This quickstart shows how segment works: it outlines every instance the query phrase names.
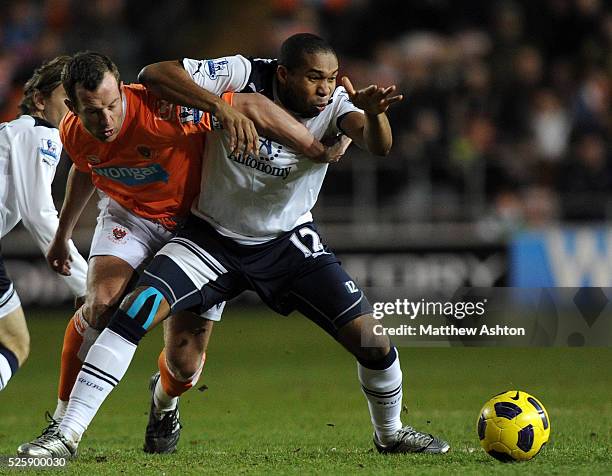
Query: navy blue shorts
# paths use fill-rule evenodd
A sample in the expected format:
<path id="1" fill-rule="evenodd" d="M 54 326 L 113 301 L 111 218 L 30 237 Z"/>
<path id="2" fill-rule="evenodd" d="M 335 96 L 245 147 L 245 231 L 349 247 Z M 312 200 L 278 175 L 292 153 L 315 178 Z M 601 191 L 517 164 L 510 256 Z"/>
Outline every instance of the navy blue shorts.
<path id="1" fill-rule="evenodd" d="M 8 276 L 1 253 L 1 246 L 0 249 L 0 297 L 4 295 L 8 291 L 11 286 L 12 282 Z"/>
<path id="2" fill-rule="evenodd" d="M 188 309 L 201 312 L 237 296 L 246 290 L 254 290 L 269 307 L 280 314 L 287 315 L 296 309 L 335 337 L 339 328 L 359 316 L 370 313 L 372 309 L 366 297 L 351 277 L 343 270 L 337 257 L 323 244 L 313 223 L 301 225 L 271 241 L 258 245 L 241 245 L 230 239 L 221 235 L 206 222 L 192 215 L 182 229 L 158 252 L 141 277 L 138 286 L 152 286 L 162 292 L 174 312 Z"/>

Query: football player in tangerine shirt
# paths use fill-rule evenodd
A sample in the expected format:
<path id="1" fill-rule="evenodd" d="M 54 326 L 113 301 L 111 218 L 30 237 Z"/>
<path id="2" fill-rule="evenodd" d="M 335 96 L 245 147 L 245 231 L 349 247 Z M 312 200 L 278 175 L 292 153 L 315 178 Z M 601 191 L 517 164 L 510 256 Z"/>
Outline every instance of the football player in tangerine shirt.
<path id="1" fill-rule="evenodd" d="M 158 99 L 142 85 L 122 85 L 117 68 L 109 58 L 97 53 L 86 52 L 76 54 L 64 69 L 63 80 L 70 112 L 62 121 L 60 131 L 64 148 L 73 161 L 58 230 L 47 255 L 50 265 L 62 275 L 71 273 L 67 243 L 86 204 L 96 188 L 101 192 L 100 213 L 90 252 L 86 302 L 69 323 L 64 340 L 57 409 L 48 429 L 38 439 L 20 446 L 19 454 L 31 454 L 62 417 L 73 385 L 81 366 L 81 359 L 112 313 L 135 274 L 171 237 L 199 191 L 200 167 L 206 132 L 212 129 L 212 118 L 209 113 L 174 106 Z M 193 386 L 202 371 L 205 349 L 214 321 L 219 319 L 223 309 L 222 305 L 198 316 L 188 312 L 175 316 L 165 328 L 165 348 L 159 357 L 160 375 L 152 378 L 152 403 L 145 447 L 148 452 L 172 452 L 176 447 L 180 431 L 177 404 L 178 396 Z M 210 95 L 210 111 L 216 111 L 235 132 L 236 153 L 256 153 L 258 140 L 253 124 L 241 111 L 253 119 L 262 132 L 315 160 L 333 161 L 342 152 L 338 149 L 324 149 L 308 130 L 283 110 L 259 94 L 228 94 L 223 99 Z M 235 108 L 226 111 L 232 101 Z M 83 369 L 95 373 L 97 369 Z"/>

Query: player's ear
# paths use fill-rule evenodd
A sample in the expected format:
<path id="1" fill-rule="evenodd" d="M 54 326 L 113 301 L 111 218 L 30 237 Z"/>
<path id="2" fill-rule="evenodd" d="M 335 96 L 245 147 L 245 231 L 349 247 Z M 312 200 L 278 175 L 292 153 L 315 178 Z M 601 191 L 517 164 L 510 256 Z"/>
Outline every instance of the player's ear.
<path id="1" fill-rule="evenodd" d="M 283 65 L 278 65 L 277 70 L 277 78 L 280 83 L 284 85 L 287 81 L 288 72 L 287 68 Z"/>
<path id="2" fill-rule="evenodd" d="M 45 107 L 45 98 L 43 94 L 38 90 L 35 90 L 32 99 L 34 105 L 37 111 L 40 112 L 44 111 Z"/>
<path id="3" fill-rule="evenodd" d="M 64 101 L 65 104 L 69 110 L 70 111 L 76 114 L 76 108 L 74 107 L 74 103 L 69 99 L 67 97 Z"/>

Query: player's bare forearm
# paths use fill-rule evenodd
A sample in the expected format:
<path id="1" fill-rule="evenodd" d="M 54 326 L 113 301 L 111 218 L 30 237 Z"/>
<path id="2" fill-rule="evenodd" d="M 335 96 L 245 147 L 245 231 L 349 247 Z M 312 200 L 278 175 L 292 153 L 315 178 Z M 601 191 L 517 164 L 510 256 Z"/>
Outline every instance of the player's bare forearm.
<path id="1" fill-rule="evenodd" d="M 138 77 L 139 81 L 144 84 L 156 95 L 172 103 L 195 108 L 215 115 L 229 135 L 231 148 L 234 153 L 244 152 L 257 154 L 258 148 L 258 138 L 256 129 L 252 121 L 234 109 L 221 98 L 196 84 L 188 73 L 182 66 L 179 61 L 167 61 L 149 65 L 142 69 Z"/>
<path id="2" fill-rule="evenodd" d="M 256 93 L 234 94 L 233 103 L 234 107 L 243 113 L 253 121 L 259 133 L 282 144 L 311 159 L 318 159 L 324 156 L 326 149 L 312 134 L 309 130 L 286 111 L 261 94 Z"/>
<path id="3" fill-rule="evenodd" d="M 385 156 L 389 154 L 392 144 L 392 134 L 390 125 L 385 113 L 375 115 L 371 115 L 366 113 L 363 130 L 363 142 L 366 148 L 372 155 Z"/>
<path id="4" fill-rule="evenodd" d="M 92 195 L 95 189 L 91 179 L 91 175 L 88 173 L 81 172 L 73 165 L 70 170 L 68 177 L 64 202 L 59 217 L 59 225 L 56 234 L 56 240 L 59 239 L 67 240 L 71 238 L 74 229 L 85 207 Z"/>
<path id="5" fill-rule="evenodd" d="M 390 151 L 392 144 L 392 134 L 390 125 L 385 113 L 391 105 L 404 99 L 401 94 L 395 95 L 396 89 L 395 85 L 387 87 L 381 87 L 377 85 L 370 85 L 365 88 L 356 90 L 348 77 L 343 77 L 342 82 L 353 104 L 364 111 L 363 115 L 356 112 L 347 114 L 341 124 L 342 129 L 359 145 L 365 148 L 372 154 L 386 156 Z"/>
<path id="6" fill-rule="evenodd" d="M 214 114 L 225 105 L 224 101 L 216 95 L 202 88 L 196 84 L 182 66 L 179 61 L 166 61 L 145 66 L 140 72 L 137 79 L 156 95 L 173 103 L 196 108 L 205 112 L 209 112 Z"/>

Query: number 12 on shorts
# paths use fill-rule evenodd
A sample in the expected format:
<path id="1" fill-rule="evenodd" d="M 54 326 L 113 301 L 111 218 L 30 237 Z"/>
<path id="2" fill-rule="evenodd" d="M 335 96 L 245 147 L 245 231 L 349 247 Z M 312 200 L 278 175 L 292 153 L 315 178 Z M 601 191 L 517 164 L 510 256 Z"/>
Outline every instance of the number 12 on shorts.
<path id="1" fill-rule="evenodd" d="M 310 237 L 312 242 L 311 249 L 302 241 L 298 237 L 295 232 L 291 235 L 290 240 L 304 255 L 307 258 L 311 257 L 315 258 L 324 254 L 331 254 L 325 251 L 318 234 L 310 228 L 305 227 L 298 230 L 299 235 L 304 239 L 308 236 Z"/>

